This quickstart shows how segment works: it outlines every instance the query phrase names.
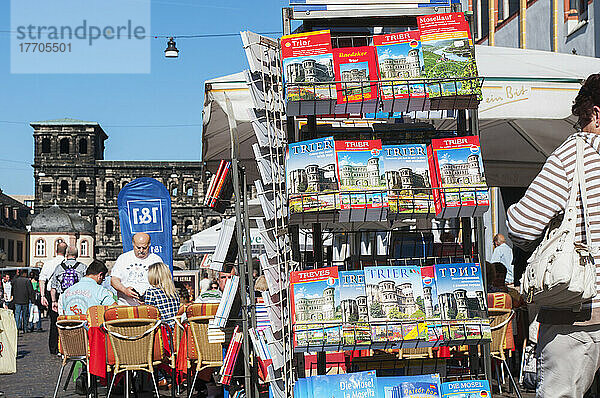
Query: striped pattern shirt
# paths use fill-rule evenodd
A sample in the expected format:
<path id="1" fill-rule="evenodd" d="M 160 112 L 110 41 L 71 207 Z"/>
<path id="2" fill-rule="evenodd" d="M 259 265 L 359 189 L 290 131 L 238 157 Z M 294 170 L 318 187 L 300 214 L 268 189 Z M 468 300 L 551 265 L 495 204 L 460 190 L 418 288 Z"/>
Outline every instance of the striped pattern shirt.
<path id="1" fill-rule="evenodd" d="M 587 197 L 592 249 L 597 268 L 596 283 L 600 293 L 600 255 L 598 249 L 600 245 L 600 136 L 592 133 L 584 133 L 580 132 L 572 135 L 549 156 L 541 171 L 530 185 L 524 197 L 517 203 L 510 207 L 507 213 L 507 223 L 510 237 L 514 244 L 528 251 L 532 251 L 539 243 L 548 224 L 565 209 L 572 185 L 576 159 L 576 136 L 584 137 L 584 175 Z M 589 305 L 585 305 L 582 312 L 585 316 L 577 318 L 583 321 L 574 323 L 579 325 L 600 324 L 600 294 L 591 302 L 591 313 Z M 585 242 L 585 228 L 583 222 L 583 212 L 580 198 L 578 195 L 577 204 L 581 210 L 578 214 L 576 236 L 576 242 Z"/>

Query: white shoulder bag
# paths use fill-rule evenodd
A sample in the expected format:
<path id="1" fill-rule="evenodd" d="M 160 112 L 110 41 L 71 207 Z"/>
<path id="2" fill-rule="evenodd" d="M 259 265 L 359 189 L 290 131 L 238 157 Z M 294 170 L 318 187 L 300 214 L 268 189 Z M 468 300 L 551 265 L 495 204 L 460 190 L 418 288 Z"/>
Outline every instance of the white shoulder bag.
<path id="1" fill-rule="evenodd" d="M 546 307 L 569 309 L 576 312 L 581 310 L 582 303 L 596 296 L 596 270 L 592 253 L 590 230 L 583 162 L 583 141 L 582 137 L 576 137 L 576 162 L 572 186 L 562 221 L 558 226 L 550 224 L 542 241 L 530 257 L 521 282 L 522 290 L 527 302 Z M 575 242 L 575 237 L 578 213 L 577 198 L 577 193 L 581 191 L 581 201 L 583 208 L 583 219 L 585 226 L 585 243 L 581 244 Z"/>

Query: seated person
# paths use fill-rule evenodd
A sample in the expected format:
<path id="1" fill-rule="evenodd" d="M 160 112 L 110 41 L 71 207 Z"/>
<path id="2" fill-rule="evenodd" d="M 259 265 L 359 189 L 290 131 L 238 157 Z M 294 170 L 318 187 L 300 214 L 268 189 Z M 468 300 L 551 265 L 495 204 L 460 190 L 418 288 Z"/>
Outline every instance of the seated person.
<path id="1" fill-rule="evenodd" d="M 515 289 L 507 286 L 505 281 L 507 273 L 507 269 L 505 265 L 499 262 L 494 262 L 496 263 L 491 263 L 495 270 L 496 277 L 492 283 L 492 286 L 495 292 L 502 292 L 507 293 L 512 297 L 513 308 L 519 307 L 523 304 L 523 300 L 521 294 Z"/>
<path id="2" fill-rule="evenodd" d="M 157 262 L 149 266 L 148 271 L 148 281 L 151 287 L 147 289 L 143 297 L 144 303 L 150 305 L 157 307 L 159 311 L 161 319 L 166 321 L 172 328 L 176 322 L 173 320 L 179 309 L 180 303 L 180 299 L 175 287 L 169 266 L 161 262 Z"/>
<path id="3" fill-rule="evenodd" d="M 114 296 L 106 289 L 101 286 L 108 271 L 107 266 L 101 261 L 95 260 L 87 267 L 86 274 L 81 280 L 65 290 L 59 299 L 59 315 L 85 315 L 89 307 L 97 305 L 103 305 L 105 306 L 117 304 Z"/>

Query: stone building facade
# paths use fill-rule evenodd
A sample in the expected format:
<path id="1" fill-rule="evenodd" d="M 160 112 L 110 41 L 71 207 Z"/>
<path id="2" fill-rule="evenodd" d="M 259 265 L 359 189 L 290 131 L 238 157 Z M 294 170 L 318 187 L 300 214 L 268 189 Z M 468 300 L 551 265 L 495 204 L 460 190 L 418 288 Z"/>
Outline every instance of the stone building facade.
<path id="1" fill-rule="evenodd" d="M 95 256 L 111 264 L 122 251 L 117 204 L 117 197 L 121 188 L 137 177 L 152 177 L 163 183 L 171 193 L 174 255 L 174 266 L 185 267 L 184 258 L 177 255 L 178 248 L 191 234 L 221 221 L 221 215 L 203 207 L 204 192 L 202 163 L 198 161 L 104 161 L 105 140 L 109 137 L 98 123 L 72 119 L 58 119 L 31 123 L 34 133 L 35 213 L 39 214 L 56 203 L 67 213 L 79 213 L 93 225 L 95 234 Z"/>
<path id="2" fill-rule="evenodd" d="M 28 236 L 27 225 L 29 224 L 30 208 L 5 194 L 0 190 L 0 267 L 23 267 L 29 265 L 27 234 Z"/>

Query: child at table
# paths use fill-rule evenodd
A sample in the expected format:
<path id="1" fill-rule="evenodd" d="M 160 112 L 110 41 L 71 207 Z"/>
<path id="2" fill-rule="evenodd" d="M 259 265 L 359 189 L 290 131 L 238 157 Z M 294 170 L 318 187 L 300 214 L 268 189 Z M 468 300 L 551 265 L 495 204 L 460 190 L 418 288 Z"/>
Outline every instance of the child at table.
<path id="1" fill-rule="evenodd" d="M 173 317 L 176 315 L 180 305 L 180 300 L 174 285 L 171 273 L 169 267 L 165 264 L 161 262 L 150 265 L 148 271 L 148 281 L 152 287 L 146 290 L 144 297 L 144 303 L 148 305 L 152 305 L 158 308 L 162 320 L 165 320 L 173 329 L 174 323 Z"/>

